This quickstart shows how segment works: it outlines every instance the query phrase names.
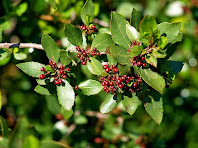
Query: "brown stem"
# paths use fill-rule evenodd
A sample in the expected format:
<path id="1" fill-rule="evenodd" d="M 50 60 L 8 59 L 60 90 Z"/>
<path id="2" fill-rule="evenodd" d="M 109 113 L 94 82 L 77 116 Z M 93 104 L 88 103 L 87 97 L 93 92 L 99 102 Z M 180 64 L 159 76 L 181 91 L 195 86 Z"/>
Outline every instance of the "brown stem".
<path id="1" fill-rule="evenodd" d="M 34 48 L 38 49 L 43 50 L 43 48 L 41 44 L 29 43 L 0 43 L 0 48 L 4 48 L 7 49 L 16 47 L 21 48 Z"/>

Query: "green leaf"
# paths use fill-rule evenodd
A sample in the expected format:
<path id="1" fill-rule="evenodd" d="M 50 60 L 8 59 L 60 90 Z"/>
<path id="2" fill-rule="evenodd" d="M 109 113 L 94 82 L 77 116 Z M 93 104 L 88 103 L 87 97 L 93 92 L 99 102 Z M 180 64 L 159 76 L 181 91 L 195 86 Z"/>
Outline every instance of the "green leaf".
<path id="1" fill-rule="evenodd" d="M 133 41 L 134 40 L 139 41 L 140 37 L 140 33 L 136 30 L 137 29 L 132 26 L 128 24 L 126 24 L 126 31 L 127 35 L 132 43 Z"/>
<path id="2" fill-rule="evenodd" d="M 91 62 L 88 62 L 87 66 L 90 72 L 95 75 L 102 75 L 100 74 L 104 71 L 103 66 L 100 61 L 99 61 L 96 59 L 92 57 L 90 57 Z"/>
<path id="3" fill-rule="evenodd" d="M 41 148 L 70 148 L 70 147 L 63 144 L 59 142 L 51 140 L 43 140 L 41 143 Z"/>
<path id="4" fill-rule="evenodd" d="M 115 43 L 125 48 L 125 49 L 129 49 L 130 45 L 130 41 L 126 33 L 126 24 L 128 24 L 128 23 L 125 19 L 124 17 L 119 14 L 115 12 L 112 12 L 111 18 L 111 22 L 110 27 L 112 38 Z"/>
<path id="5" fill-rule="evenodd" d="M 148 15 L 144 17 L 140 23 L 140 32 L 141 34 L 148 33 L 153 33 L 157 28 L 157 23 L 154 17 L 152 16 L 148 16 Z"/>
<path id="6" fill-rule="evenodd" d="M 40 148 L 40 145 L 39 140 L 32 135 L 29 135 L 29 136 L 25 138 L 23 145 L 23 148 Z"/>
<path id="7" fill-rule="evenodd" d="M 130 24 L 134 27 L 135 27 L 137 31 L 139 28 L 140 21 L 142 20 L 142 14 L 134 8 L 133 8 L 130 19 Z"/>
<path id="8" fill-rule="evenodd" d="M 149 64 L 154 65 L 152 66 L 157 67 L 157 59 L 151 54 L 147 54 L 145 57 L 146 62 Z"/>
<path id="9" fill-rule="evenodd" d="M 83 40 L 81 30 L 73 25 L 69 24 L 65 24 L 65 34 L 68 38 L 69 42 L 76 46 L 82 47 L 80 46 L 82 46 Z"/>
<path id="10" fill-rule="evenodd" d="M 9 54 L 8 53 L 8 52 L 2 49 L 0 49 L 0 61 L 2 61 L 7 58 Z"/>
<path id="11" fill-rule="evenodd" d="M 45 34 L 43 34 L 41 41 L 41 43 L 45 51 L 48 58 L 57 63 L 59 61 L 60 53 L 59 55 L 60 51 L 59 48 L 57 44 L 49 35 Z"/>
<path id="12" fill-rule="evenodd" d="M 181 42 L 183 37 L 183 34 L 180 32 L 177 37 L 176 37 L 172 43 L 173 44 L 177 42 Z"/>
<path id="13" fill-rule="evenodd" d="M 103 113 L 107 113 L 111 111 L 116 107 L 117 103 L 117 102 L 114 97 L 114 95 L 110 94 L 109 93 L 105 100 L 102 104 L 100 108 L 100 112 Z"/>
<path id="14" fill-rule="evenodd" d="M 153 56 L 157 58 L 165 58 L 167 54 L 166 53 L 164 50 L 154 50 L 152 53 Z"/>
<path id="15" fill-rule="evenodd" d="M 55 72 L 53 68 L 49 65 L 46 65 L 45 70 L 48 72 Z"/>
<path id="16" fill-rule="evenodd" d="M 38 77 L 42 74 L 44 73 L 41 71 L 40 72 L 41 67 L 45 67 L 46 66 L 37 62 L 26 62 L 24 63 L 20 63 L 16 65 L 16 66 L 22 70 L 22 71 L 30 76 L 34 77 Z"/>
<path id="17" fill-rule="evenodd" d="M 107 47 L 112 46 L 110 45 L 114 45 L 114 43 L 112 39 L 110 34 L 105 33 L 101 33 L 99 34 L 93 39 L 92 43 L 91 48 L 96 47 L 98 51 L 99 50 L 101 52 L 105 52 Z"/>
<path id="18" fill-rule="evenodd" d="M 56 9 L 56 0 L 45 0 L 48 4 L 49 2 L 49 5 L 55 9 Z"/>
<path id="19" fill-rule="evenodd" d="M 94 5 L 92 1 L 93 0 L 87 0 L 81 11 L 81 18 L 84 24 L 89 25 L 89 23 L 91 23 L 94 17 Z"/>
<path id="20" fill-rule="evenodd" d="M 28 3 L 26 2 L 24 2 L 22 3 L 16 7 L 15 13 L 19 16 L 20 16 L 26 12 L 28 8 Z"/>
<path id="21" fill-rule="evenodd" d="M 168 43 L 168 41 L 166 37 L 162 36 L 161 36 L 160 40 L 158 42 L 157 47 L 161 47 L 159 48 L 164 49 L 165 47 Z"/>
<path id="22" fill-rule="evenodd" d="M 37 85 L 34 90 L 36 92 L 42 95 L 49 95 L 56 94 L 56 88 L 54 84 L 50 84 L 43 86 Z"/>
<path id="23" fill-rule="evenodd" d="M 74 90 L 73 89 L 71 85 L 65 80 L 64 79 L 62 85 L 58 86 L 57 87 L 57 93 L 59 102 L 62 106 L 64 109 L 69 110 L 71 109 L 74 104 L 75 96 Z"/>
<path id="24" fill-rule="evenodd" d="M 158 124 L 160 124 L 162 120 L 163 116 L 163 104 L 161 96 L 161 94 L 156 91 L 152 91 L 152 92 L 149 93 L 151 94 L 148 94 L 145 100 L 147 102 L 144 105 L 147 112 L 155 121 Z"/>
<path id="25" fill-rule="evenodd" d="M 72 61 L 68 55 L 68 52 L 64 50 L 61 50 L 60 53 L 60 62 L 61 62 L 63 66 L 69 65 L 71 62 Z"/>
<path id="26" fill-rule="evenodd" d="M 88 121 L 86 117 L 82 115 L 78 115 L 80 116 L 75 116 L 74 120 L 75 124 L 79 125 L 83 125 L 88 123 Z"/>
<path id="27" fill-rule="evenodd" d="M 184 66 L 183 62 L 177 61 L 167 61 L 166 63 L 161 66 L 161 72 L 163 73 L 168 71 L 170 74 L 176 74 L 178 73 L 182 70 L 183 64 Z"/>
<path id="28" fill-rule="evenodd" d="M 50 112 L 51 113 L 54 115 L 59 114 L 61 110 L 61 106 L 58 101 L 57 96 L 53 95 L 49 95 L 51 96 L 45 96 L 45 97 L 47 108 Z"/>
<path id="29" fill-rule="evenodd" d="M 67 110 L 62 107 L 61 108 L 61 112 L 65 120 L 69 119 L 73 114 L 73 110 L 72 109 L 68 110 Z"/>
<path id="30" fill-rule="evenodd" d="M 164 34 L 166 34 L 166 38 L 167 38 L 169 43 L 174 43 L 176 38 L 177 38 L 178 34 L 180 33 L 181 23 L 170 23 L 164 22 L 160 24 L 159 23 L 157 27 L 159 30 L 161 35 Z"/>
<path id="31" fill-rule="evenodd" d="M 157 73 L 152 71 L 148 69 L 142 69 L 140 68 L 139 70 L 141 78 L 150 86 L 162 94 L 163 94 L 163 90 L 165 86 L 165 81 L 162 76 Z"/>
<path id="32" fill-rule="evenodd" d="M 111 65 L 117 65 L 117 63 L 115 59 L 108 53 L 107 54 L 107 58 L 110 66 Z"/>
<path id="33" fill-rule="evenodd" d="M 88 79 L 90 80 L 87 80 L 83 82 L 82 82 L 78 85 L 81 90 L 82 90 L 83 94 L 90 96 L 88 95 L 94 95 L 99 93 L 103 88 L 103 87 L 98 81 L 92 80 Z"/>
<path id="34" fill-rule="evenodd" d="M 0 24 L 0 42 L 2 42 L 2 26 Z"/>
<path id="35" fill-rule="evenodd" d="M 129 54 L 128 54 L 126 49 L 120 46 L 119 46 L 113 45 L 115 46 L 110 46 L 109 51 L 110 49 L 110 55 L 119 63 L 123 65 L 130 64 L 130 59 Z"/>
<path id="36" fill-rule="evenodd" d="M 8 125 L 6 120 L 1 116 L 0 117 L 0 134 L 4 137 L 9 137 Z"/>
<path id="37" fill-rule="evenodd" d="M 143 47 L 141 46 L 136 45 L 134 46 L 133 46 L 129 52 L 129 56 L 132 58 L 135 56 L 137 56 L 141 54 Z"/>
<path id="38" fill-rule="evenodd" d="M 50 82 L 54 82 L 54 77 L 48 77 L 44 79 L 36 79 L 37 83 L 40 85 L 46 85 L 50 83 Z"/>
<path id="39" fill-rule="evenodd" d="M 135 112 L 138 106 L 139 99 L 138 98 L 136 95 L 133 95 L 132 98 L 127 97 L 129 96 L 124 96 L 124 100 L 122 100 L 122 103 L 127 112 L 131 115 L 133 115 Z"/>
<path id="40" fill-rule="evenodd" d="M 18 60 L 24 60 L 28 57 L 27 56 L 25 53 L 19 52 L 21 53 L 15 53 L 13 54 L 15 59 Z"/>
<path id="41" fill-rule="evenodd" d="M 130 65 L 126 64 L 128 65 L 119 65 L 121 64 L 118 65 L 119 75 L 126 75 L 131 73 L 131 70 Z"/>

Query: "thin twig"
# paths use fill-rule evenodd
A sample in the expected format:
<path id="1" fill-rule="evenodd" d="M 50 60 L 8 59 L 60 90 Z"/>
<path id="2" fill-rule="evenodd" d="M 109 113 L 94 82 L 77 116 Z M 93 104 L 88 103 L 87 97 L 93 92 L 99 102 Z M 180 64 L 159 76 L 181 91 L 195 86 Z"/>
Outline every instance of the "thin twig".
<path id="1" fill-rule="evenodd" d="M 21 48 L 33 48 L 37 49 L 44 50 L 41 44 L 29 43 L 0 43 L 0 48 L 4 48 L 7 49 L 16 47 Z"/>

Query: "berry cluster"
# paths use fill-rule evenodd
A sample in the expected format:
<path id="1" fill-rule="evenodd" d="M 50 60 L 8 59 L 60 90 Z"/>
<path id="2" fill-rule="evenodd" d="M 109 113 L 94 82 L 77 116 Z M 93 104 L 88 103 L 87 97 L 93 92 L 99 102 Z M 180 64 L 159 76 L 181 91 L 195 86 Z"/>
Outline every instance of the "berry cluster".
<path id="1" fill-rule="evenodd" d="M 138 56 L 134 56 L 132 60 L 132 65 L 135 66 L 141 67 L 145 68 L 147 65 L 146 61 L 145 60 L 145 56 L 144 55 L 140 55 Z"/>
<path id="2" fill-rule="evenodd" d="M 54 61 L 53 63 L 50 59 L 49 64 L 51 68 L 49 69 L 51 70 L 47 70 L 47 69 L 43 67 L 40 69 L 43 73 L 44 71 L 44 74 L 42 74 L 38 77 L 41 79 L 43 79 L 47 76 L 51 76 L 54 77 L 54 83 L 55 85 L 62 84 L 63 80 L 62 82 L 62 79 L 66 79 L 67 77 L 67 73 L 71 72 L 70 71 L 70 68 L 69 67 L 65 67 L 62 65 L 59 67 L 57 67 L 57 65 Z"/>
<path id="3" fill-rule="evenodd" d="M 98 31 L 95 25 L 92 25 L 91 27 L 83 25 L 81 25 L 80 28 L 84 33 L 88 34 L 92 34 L 93 32 L 97 33 L 95 32 L 99 32 Z"/>
<path id="4" fill-rule="evenodd" d="M 135 92 L 141 90 L 140 84 L 141 82 L 141 78 L 137 75 L 129 75 L 119 76 L 118 73 L 118 68 L 113 65 L 112 66 L 108 65 L 104 65 L 103 67 L 108 74 L 110 74 L 105 77 L 100 77 L 99 79 L 101 82 L 102 86 L 104 86 L 104 91 L 106 91 L 108 93 L 112 92 L 115 96 L 117 90 L 121 89 L 123 92 L 127 91 L 131 92 Z"/>
<path id="5" fill-rule="evenodd" d="M 86 62 L 90 60 L 89 57 L 91 56 L 100 55 L 100 53 L 94 46 L 93 48 L 93 52 L 92 50 L 91 54 L 83 49 L 79 48 L 81 47 L 76 46 L 76 50 L 80 53 L 77 54 L 78 59 L 79 58 L 83 65 L 86 65 L 88 63 Z"/>

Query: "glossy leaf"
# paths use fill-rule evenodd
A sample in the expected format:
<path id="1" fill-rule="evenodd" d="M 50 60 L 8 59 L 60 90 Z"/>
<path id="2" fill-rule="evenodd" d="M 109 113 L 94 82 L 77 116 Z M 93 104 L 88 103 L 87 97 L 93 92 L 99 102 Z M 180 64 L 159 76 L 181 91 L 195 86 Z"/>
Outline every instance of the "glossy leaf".
<path id="1" fill-rule="evenodd" d="M 92 1 L 93 0 L 87 0 L 81 11 L 81 18 L 84 24 L 89 25 L 89 23 L 91 23 L 94 17 L 94 5 Z"/>
<path id="2" fill-rule="evenodd" d="M 30 76 L 34 77 L 38 77 L 42 74 L 44 73 L 41 71 L 40 72 L 41 67 L 45 67 L 46 66 L 37 62 L 26 62 L 24 63 L 20 63 L 16 65 L 16 66 L 22 70 L 22 71 Z"/>
<path id="3" fill-rule="evenodd" d="M 136 28 L 137 31 L 139 28 L 140 21 L 142 20 L 142 14 L 134 8 L 133 9 L 133 10 L 131 14 L 130 23 L 132 26 Z"/>
<path id="4" fill-rule="evenodd" d="M 139 41 L 140 37 L 140 33 L 136 30 L 137 29 L 132 26 L 128 24 L 126 24 L 126 31 L 127 35 L 132 43 L 134 40 Z"/>
<path id="5" fill-rule="evenodd" d="M 125 48 L 126 49 L 128 49 L 130 46 L 130 40 L 127 35 L 126 32 L 126 24 L 130 24 L 125 20 L 125 18 L 119 14 L 115 12 L 112 12 L 111 17 L 111 23 L 110 28 L 112 36 L 113 41 L 117 44 Z"/>
<path id="6" fill-rule="evenodd" d="M 157 73 L 152 71 L 148 69 L 142 69 L 140 68 L 139 70 L 141 78 L 150 86 L 162 94 L 163 92 L 163 90 L 165 86 L 165 81 L 162 76 Z"/>
<path id="7" fill-rule="evenodd" d="M 152 33 L 157 29 L 157 23 L 154 17 L 152 16 L 147 16 L 149 15 L 145 16 L 141 22 L 140 23 L 140 33 L 143 34 L 145 33 L 143 32 Z"/>
<path id="8" fill-rule="evenodd" d="M 96 48 L 101 52 L 105 52 L 107 47 L 112 46 L 110 45 L 114 45 L 114 43 L 112 39 L 110 34 L 105 33 L 101 33 L 97 35 L 92 42 L 91 48 L 95 47 Z"/>
<path id="9" fill-rule="evenodd" d="M 26 137 L 23 144 L 23 148 L 40 148 L 40 145 L 39 140 L 32 135 L 31 135 L 27 137 Z"/>
<path id="10" fill-rule="evenodd" d="M 167 61 L 166 63 L 161 66 L 161 72 L 163 73 L 167 71 L 170 73 L 175 74 L 179 73 L 182 69 L 183 65 L 184 65 L 183 62 L 177 61 Z"/>
<path id="11" fill-rule="evenodd" d="M 0 61 L 2 61 L 8 57 L 8 52 L 2 49 L 0 49 Z"/>
<path id="12" fill-rule="evenodd" d="M 128 54 L 126 49 L 120 46 L 119 46 L 113 45 L 115 46 L 111 46 L 109 49 L 110 51 L 110 55 L 119 63 L 123 65 L 130 64 L 130 59 L 129 54 Z"/>
<path id="13" fill-rule="evenodd" d="M 1 116 L 0 117 L 0 134 L 4 137 L 9 137 L 9 133 L 7 121 Z"/>
<path id="14" fill-rule="evenodd" d="M 147 54 L 145 57 L 146 62 L 149 64 L 154 65 L 152 66 L 157 67 L 157 59 L 151 54 Z"/>
<path id="15" fill-rule="evenodd" d="M 147 102 L 144 105 L 147 112 L 155 121 L 158 124 L 160 124 L 162 120 L 163 116 L 163 104 L 161 94 L 156 91 L 153 91 L 149 94 L 148 94 L 145 100 Z"/>
<path id="16" fill-rule="evenodd" d="M 158 42 L 157 46 L 161 48 L 162 49 L 166 48 L 165 47 L 168 43 L 168 41 L 166 37 L 162 36 L 161 36 L 160 40 Z"/>
<path id="17" fill-rule="evenodd" d="M 127 97 L 129 96 L 124 96 L 124 100 L 122 100 L 122 103 L 127 112 L 131 115 L 133 115 L 135 112 L 138 106 L 139 99 L 138 98 L 136 95 L 133 95 L 132 98 Z"/>
<path id="18" fill-rule="evenodd" d="M 88 62 L 87 66 L 90 72 L 95 75 L 102 75 L 100 74 L 104 71 L 103 66 L 100 61 L 99 61 L 96 59 L 92 57 L 90 57 L 90 60 L 92 61 Z"/>
<path id="19" fill-rule="evenodd" d="M 170 23 L 164 22 L 160 24 L 159 23 L 157 27 L 159 30 L 161 35 L 164 34 L 166 34 L 166 38 L 167 38 L 169 43 L 173 43 L 177 37 L 180 31 L 181 25 L 181 23 Z"/>
<path id="20" fill-rule="evenodd" d="M 100 112 L 103 113 L 107 113 L 113 110 L 113 108 L 115 108 L 117 104 L 117 102 L 114 98 L 114 95 L 110 94 L 109 93 L 105 100 L 102 104 L 100 108 Z"/>
<path id="21" fill-rule="evenodd" d="M 62 106 L 64 109 L 69 110 L 71 109 L 74 104 L 75 96 L 74 90 L 73 89 L 71 85 L 65 80 L 63 80 L 63 84 L 58 86 L 57 87 L 57 93 L 59 102 Z"/>
<path id="22" fill-rule="evenodd" d="M 59 48 L 57 44 L 49 35 L 45 34 L 43 34 L 41 41 L 41 43 L 45 51 L 48 58 L 57 63 L 59 61 L 60 53 L 59 55 L 60 51 Z"/>
<path id="23" fill-rule="evenodd" d="M 83 94 L 90 96 L 88 95 L 94 95 L 99 93 L 103 88 L 103 87 L 99 82 L 95 80 L 89 80 L 91 79 L 87 80 L 83 82 L 82 82 L 78 85 L 81 90 L 82 90 Z"/>
<path id="24" fill-rule="evenodd" d="M 141 54 L 143 47 L 141 46 L 136 45 L 134 46 L 133 46 L 129 52 L 129 56 L 132 58 L 135 56 L 137 56 Z"/>
<path id="25" fill-rule="evenodd" d="M 121 64 L 118 65 L 119 75 L 124 75 L 132 73 L 131 72 L 131 70 L 130 65 L 126 64 L 128 65 L 119 65 Z"/>
<path id="26" fill-rule="evenodd" d="M 166 53 L 164 50 L 154 50 L 152 53 L 153 56 L 157 58 L 165 58 L 167 54 Z"/>
<path id="27" fill-rule="evenodd" d="M 54 84 L 49 84 L 44 86 L 38 85 L 36 86 L 34 90 L 36 92 L 42 95 L 49 95 L 56 94 L 56 88 Z"/>
<path id="28" fill-rule="evenodd" d="M 68 55 L 68 52 L 64 50 L 61 50 L 60 53 L 60 62 L 61 62 L 63 66 L 65 66 L 70 64 L 72 60 L 71 59 Z"/>
<path id="29" fill-rule="evenodd" d="M 65 34 L 68 38 L 69 42 L 76 46 L 82 47 L 80 46 L 82 46 L 83 40 L 81 30 L 73 25 L 69 24 L 65 24 Z"/>
<path id="30" fill-rule="evenodd" d="M 69 119 L 73 114 L 73 110 L 72 109 L 68 110 L 67 110 L 62 107 L 61 108 L 61 112 L 65 120 Z"/>
<path id="31" fill-rule="evenodd" d="M 108 53 L 107 54 L 107 58 L 110 66 L 111 65 L 117 65 L 117 61 Z"/>

